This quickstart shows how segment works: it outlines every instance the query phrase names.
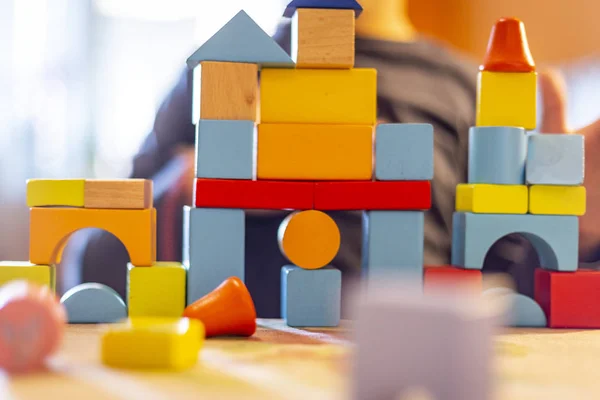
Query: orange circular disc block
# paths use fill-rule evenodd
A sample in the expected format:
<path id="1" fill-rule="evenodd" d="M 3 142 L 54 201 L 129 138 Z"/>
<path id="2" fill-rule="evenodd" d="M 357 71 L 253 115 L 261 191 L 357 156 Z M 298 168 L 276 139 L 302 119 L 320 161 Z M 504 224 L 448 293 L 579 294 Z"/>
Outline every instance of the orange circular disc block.
<path id="1" fill-rule="evenodd" d="M 498 72 L 534 72 L 536 69 L 534 61 L 530 51 L 524 25 L 518 18 L 503 18 L 498 20 L 492 29 L 488 44 L 487 51 L 480 69 L 481 71 Z"/>
<path id="2" fill-rule="evenodd" d="M 282 252 L 294 265 L 306 269 L 319 269 L 329 264 L 337 254 L 340 246 L 340 231 L 333 219 L 323 212 L 314 210 L 291 213 L 282 223 L 279 228 L 278 235 L 279 245 Z"/>

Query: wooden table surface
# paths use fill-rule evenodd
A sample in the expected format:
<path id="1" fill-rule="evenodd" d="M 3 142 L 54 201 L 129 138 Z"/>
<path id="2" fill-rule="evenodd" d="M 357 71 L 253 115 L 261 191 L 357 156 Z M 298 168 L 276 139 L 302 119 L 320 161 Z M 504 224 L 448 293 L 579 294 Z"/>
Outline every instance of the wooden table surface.
<path id="1" fill-rule="evenodd" d="M 47 371 L 29 375 L 12 377 L 0 376 L 0 400 L 55 400 L 62 399 L 109 400 L 125 399 L 129 400 L 240 399 L 348 399 L 353 347 L 351 341 L 351 325 L 347 323 L 336 329 L 306 330 L 288 328 L 279 320 L 259 320 L 259 330 L 252 339 L 211 339 L 206 342 L 197 365 L 192 369 L 181 372 L 149 372 L 112 369 L 104 367 L 99 360 L 99 339 L 103 326 L 73 325 L 69 327 L 61 351 L 50 363 Z M 520 330 L 507 331 L 496 338 L 496 382 L 495 399 L 600 399 L 600 331 Z"/>

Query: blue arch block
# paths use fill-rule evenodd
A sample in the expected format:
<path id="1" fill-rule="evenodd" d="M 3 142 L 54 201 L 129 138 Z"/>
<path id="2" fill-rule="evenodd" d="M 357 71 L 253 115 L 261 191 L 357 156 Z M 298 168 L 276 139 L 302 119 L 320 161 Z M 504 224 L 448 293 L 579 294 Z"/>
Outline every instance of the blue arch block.
<path id="1" fill-rule="evenodd" d="M 515 292 L 507 288 L 493 288 L 487 290 L 482 294 L 485 296 L 502 296 L 503 300 L 507 301 L 508 305 L 507 319 L 505 325 L 513 327 L 547 327 L 547 319 L 540 305 L 532 299 L 524 295 Z"/>
<path id="2" fill-rule="evenodd" d="M 522 234 L 536 248 L 542 268 L 561 271 L 576 271 L 578 264 L 578 218 L 574 216 L 569 216 L 493 214 L 480 214 L 456 212 L 453 217 L 452 258 L 452 264 L 471 269 L 481 269 L 486 255 L 491 246 L 504 236 L 515 233 Z"/>
<path id="3" fill-rule="evenodd" d="M 69 323 L 83 324 L 88 323 L 110 323 L 118 321 L 127 317 L 127 309 L 124 302 L 116 291 L 105 285 L 97 283 L 85 283 L 72 288 L 63 295 L 60 301 L 66 308 Z"/>

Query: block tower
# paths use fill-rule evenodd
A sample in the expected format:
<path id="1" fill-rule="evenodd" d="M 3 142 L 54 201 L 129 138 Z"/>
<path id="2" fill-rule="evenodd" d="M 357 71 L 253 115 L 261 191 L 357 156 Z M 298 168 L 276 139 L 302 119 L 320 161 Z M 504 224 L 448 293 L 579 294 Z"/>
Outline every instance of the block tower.
<path id="1" fill-rule="evenodd" d="M 429 124 L 387 124 L 378 126 L 375 141 L 377 74 L 374 69 L 354 68 L 355 20 L 363 10 L 355 0 L 293 0 L 283 15 L 292 18 L 292 51 L 291 58 L 258 27 L 242 10 L 188 59 L 188 66 L 195 68 L 193 118 L 197 131 L 197 158 L 194 207 L 185 209 L 184 260 L 188 267 L 187 302 L 192 302 L 212 290 L 229 276 L 244 277 L 244 209 L 296 210 L 283 221 L 278 233 L 280 249 L 292 264 L 281 269 L 282 315 L 290 326 L 334 326 L 340 322 L 341 272 L 330 264 L 338 252 L 342 238 L 337 224 L 326 212 L 351 210 L 364 212 L 364 271 L 370 277 L 389 272 L 406 273 L 421 282 L 423 267 L 423 210 L 430 208 L 430 181 L 433 176 L 433 131 Z M 256 108 L 260 84 L 260 113 Z"/>

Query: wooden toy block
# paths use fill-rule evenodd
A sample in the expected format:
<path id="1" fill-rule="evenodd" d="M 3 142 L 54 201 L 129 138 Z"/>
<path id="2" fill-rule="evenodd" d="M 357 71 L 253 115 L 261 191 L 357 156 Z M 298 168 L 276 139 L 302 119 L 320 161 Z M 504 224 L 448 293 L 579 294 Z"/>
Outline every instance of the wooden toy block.
<path id="1" fill-rule="evenodd" d="M 563 185 L 582 185 L 584 181 L 584 172 L 585 168 L 584 159 L 584 139 L 583 135 L 575 134 L 533 134 L 528 137 L 528 146 L 526 172 L 526 180 L 528 184 Z"/>
<path id="2" fill-rule="evenodd" d="M 417 283 L 421 283 L 423 278 L 424 217 L 424 213 L 416 211 L 368 211 L 363 214 L 363 230 L 362 265 L 363 273 L 370 279 L 385 279 L 385 275 L 403 275 L 413 280 Z"/>
<path id="3" fill-rule="evenodd" d="M 74 287 L 67 291 L 62 297 L 60 301 L 65 308 L 67 313 L 68 323 L 73 324 L 80 324 L 113 323 L 121 320 L 127 318 L 127 308 L 123 300 L 116 291 L 105 285 L 97 283 L 85 283 Z"/>
<path id="4" fill-rule="evenodd" d="M 600 328 L 600 308 L 596 307 L 600 299 L 600 271 L 592 270 L 579 270 L 569 273 L 550 271 L 539 268 L 535 270 L 535 299 L 541 306 L 547 318 L 549 328 L 585 328 L 596 329 Z"/>
<path id="5" fill-rule="evenodd" d="M 98 209 L 149 209 L 153 207 L 153 181 L 145 179 L 122 179 L 118 180 L 85 180 L 84 203 L 85 208 Z"/>
<path id="6" fill-rule="evenodd" d="M 529 187 L 529 213 L 534 214 L 559 215 L 572 215 L 581 216 L 585 214 L 586 210 L 586 188 L 583 186 L 562 186 L 540 185 L 534 185 Z"/>
<path id="7" fill-rule="evenodd" d="M 532 72 L 536 70 L 534 61 L 529 48 L 524 24 L 516 18 L 501 18 L 495 24 L 492 29 L 486 54 L 483 63 L 479 69 L 483 71 L 523 73 Z"/>
<path id="8" fill-rule="evenodd" d="M 468 183 L 502 184 L 509 185 L 523 185 L 525 181 L 525 167 L 527 151 L 527 137 L 524 129 L 515 127 L 493 126 L 495 127 L 472 127 L 469 132 L 468 179 Z"/>
<path id="9" fill-rule="evenodd" d="M 476 124 L 478 126 L 508 126 L 523 127 L 529 130 L 536 129 L 536 118 L 537 72 L 522 73 L 506 72 L 493 72 L 483 71 L 478 74 Z"/>
<path id="10" fill-rule="evenodd" d="M 506 288 L 494 288 L 486 290 L 483 294 L 485 296 L 501 296 L 507 305 L 507 310 L 505 318 L 505 325 L 511 327 L 519 327 L 542 328 L 547 327 L 547 319 L 542 309 L 538 303 L 532 299 L 522 294 L 517 293 L 510 289 Z"/>
<path id="11" fill-rule="evenodd" d="M 350 181 L 346 182 L 315 182 L 314 208 L 320 210 L 425 210 L 431 208 L 431 190 L 429 181 Z"/>
<path id="12" fill-rule="evenodd" d="M 149 266 L 153 264 L 156 258 L 156 209 L 130 210 L 103 209 L 57 208 L 39 208 L 35 207 L 30 209 L 30 233 L 29 256 L 31 262 L 35 264 L 45 264 L 50 265 L 60 262 L 63 248 L 71 234 L 78 230 L 86 228 L 97 228 L 105 230 L 117 237 L 124 245 L 128 252 L 132 263 L 137 266 Z"/>
<path id="13" fill-rule="evenodd" d="M 355 0 L 292 0 L 287 6 L 284 12 L 284 17 L 291 18 L 298 9 L 308 8 L 311 9 L 347 9 L 354 10 L 356 17 L 360 16 L 363 10 L 359 3 Z"/>
<path id="14" fill-rule="evenodd" d="M 27 207 L 59 206 L 84 207 L 84 179 L 62 179 L 58 180 L 48 179 L 31 179 L 27 181 Z"/>
<path id="15" fill-rule="evenodd" d="M 217 120 L 237 120 L 256 121 L 257 113 L 258 85 L 258 68 L 256 64 L 222 62 L 204 61 L 194 69 L 194 73 L 192 94 L 193 98 L 192 111 L 193 123 L 197 124 L 200 119 Z"/>
<path id="16" fill-rule="evenodd" d="M 524 185 L 507 185 L 485 184 L 458 184 L 456 190 L 456 211 L 493 214 L 526 214 L 528 210 L 528 188 Z"/>
<path id="17" fill-rule="evenodd" d="M 294 63 L 287 53 L 242 10 L 237 14 L 187 59 L 188 68 L 193 68 L 202 61 L 218 61 L 244 63 L 253 63 L 263 67 L 284 68 L 294 68 Z"/>
<path id="18" fill-rule="evenodd" d="M 234 275 L 244 281 L 245 253 L 245 218 L 244 211 L 240 209 L 192 208 L 185 206 L 184 211 L 183 254 L 183 263 L 188 268 L 187 275 L 187 304 L 191 304 L 205 295 L 211 292 L 226 279 Z"/>
<path id="19" fill-rule="evenodd" d="M 306 269 L 318 269 L 323 267 L 330 263 L 337 254 L 339 250 L 341 238 L 339 228 L 333 219 L 323 212 L 314 210 L 309 210 L 305 211 L 297 212 L 291 214 L 282 221 L 278 231 L 279 246 L 282 253 L 293 263 L 299 267 Z"/>
<path id="20" fill-rule="evenodd" d="M 158 262 L 149 267 L 138 267 L 128 264 L 128 271 L 127 290 L 129 313 L 129 317 L 180 317 L 185 307 L 186 297 L 186 269 L 180 262 Z"/>
<path id="21" fill-rule="evenodd" d="M 525 237 L 533 246 L 537 252 L 543 268 L 561 271 L 573 271 L 577 269 L 578 263 L 578 218 L 574 216 L 527 215 L 495 214 L 480 214 L 456 212 L 453 218 L 452 257 L 452 264 L 461 267 L 471 269 L 481 269 L 486 255 L 491 246 L 500 239 L 509 234 L 518 233 Z"/>
<path id="22" fill-rule="evenodd" d="M 217 207 L 222 208 L 255 209 L 297 209 L 301 210 L 313 208 L 315 183 L 311 182 L 283 181 L 271 181 L 261 180 L 257 181 L 243 180 L 208 179 L 196 179 L 194 203 L 196 207 L 203 208 Z"/>
<path id="23" fill-rule="evenodd" d="M 341 297 L 341 271 L 332 267 L 328 267 L 317 270 L 307 270 L 294 266 L 284 266 L 281 271 L 281 315 L 289 327 L 329 327 L 338 326 L 340 321 Z"/>
<path id="24" fill-rule="evenodd" d="M 258 130 L 257 175 L 259 179 L 318 180 L 370 180 L 372 176 L 373 164 L 373 154 L 372 150 L 373 136 L 373 127 L 364 125 L 286 124 L 259 124 Z"/>
<path id="25" fill-rule="evenodd" d="M 196 126 L 196 177 L 201 178 L 244 179 L 253 179 L 255 172 L 254 162 L 255 158 L 255 127 L 253 121 L 199 120 Z"/>
<path id="26" fill-rule="evenodd" d="M 102 362 L 110 367 L 136 369 L 179 370 L 190 368 L 196 364 L 199 352 L 203 345 L 204 339 L 204 327 L 200 321 L 183 318 L 153 318 L 147 317 L 132 319 L 125 323 L 112 325 L 103 335 L 101 339 L 101 354 Z"/>
<path id="27" fill-rule="evenodd" d="M 51 265 L 36 265 L 28 262 L 18 261 L 2 261 L 0 264 L 0 286 L 14 280 L 23 280 L 42 286 L 48 286 L 53 292 L 55 289 L 55 268 Z"/>
<path id="28" fill-rule="evenodd" d="M 424 266 L 424 293 L 435 293 L 436 290 L 449 288 L 459 290 L 463 293 L 470 292 L 477 293 L 481 293 L 482 289 L 482 273 L 478 270 L 471 270 L 450 266 Z"/>
<path id="29" fill-rule="evenodd" d="M 432 180 L 434 175 L 434 161 L 433 154 L 434 150 L 433 127 L 429 124 L 381 124 L 376 127 L 375 148 L 375 179 L 380 180 Z"/>
<path id="30" fill-rule="evenodd" d="M 355 14 L 353 10 L 311 9 L 300 9 L 293 15 L 292 24 L 291 54 L 297 68 L 353 68 L 355 57 Z"/>
<path id="31" fill-rule="evenodd" d="M 261 93 L 260 123 L 303 123 L 324 124 L 375 125 L 377 108 L 376 101 L 377 71 L 373 69 L 357 69 L 339 70 L 317 69 L 264 69 L 261 73 L 260 89 Z"/>

